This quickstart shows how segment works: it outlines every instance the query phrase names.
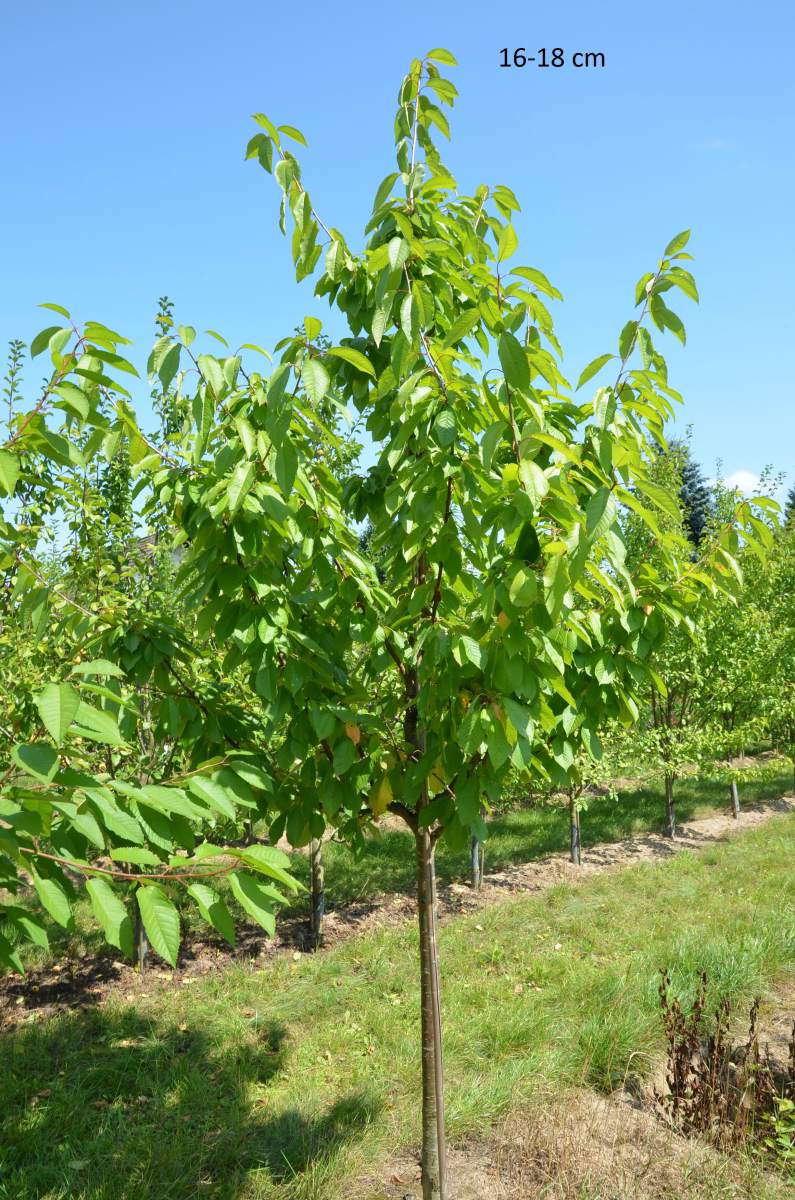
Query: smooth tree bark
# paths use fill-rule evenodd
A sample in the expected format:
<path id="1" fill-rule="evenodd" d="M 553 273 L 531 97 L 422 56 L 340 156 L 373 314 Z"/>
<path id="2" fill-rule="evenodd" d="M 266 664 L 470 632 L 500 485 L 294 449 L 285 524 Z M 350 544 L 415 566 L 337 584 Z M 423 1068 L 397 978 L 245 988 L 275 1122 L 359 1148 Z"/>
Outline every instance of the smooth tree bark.
<path id="1" fill-rule="evenodd" d="M 581 865 L 581 838 L 580 815 L 579 809 L 572 791 L 570 791 L 569 807 L 570 821 L 570 854 L 571 862 L 579 866 Z"/>
<path id="2" fill-rule="evenodd" d="M 736 779 L 732 779 L 730 787 L 731 789 L 732 814 L 735 819 L 738 819 L 740 814 L 740 807 L 738 787 Z"/>
<path id="3" fill-rule="evenodd" d="M 322 945 L 323 935 L 323 921 L 325 913 L 325 879 L 321 839 L 315 838 L 311 841 L 309 850 L 310 868 L 310 894 L 311 912 L 310 921 L 313 947 L 317 949 Z"/>
<path id="4" fill-rule="evenodd" d="M 435 868 L 435 839 L 428 830 L 417 829 L 415 833 L 420 954 L 421 1000 L 422 1118 L 422 1200 L 447 1200 L 446 1175 L 445 1130 L 438 937 Z"/>
<path id="5" fill-rule="evenodd" d="M 666 812 L 666 836 L 675 838 L 677 833 L 675 804 L 674 793 L 674 775 L 666 773 L 664 778 L 665 790 Z"/>
<path id="6" fill-rule="evenodd" d="M 139 971 L 142 975 L 146 971 L 149 953 L 149 943 L 141 916 L 136 907 L 136 912 L 134 934 L 134 939 L 135 957 Z"/>

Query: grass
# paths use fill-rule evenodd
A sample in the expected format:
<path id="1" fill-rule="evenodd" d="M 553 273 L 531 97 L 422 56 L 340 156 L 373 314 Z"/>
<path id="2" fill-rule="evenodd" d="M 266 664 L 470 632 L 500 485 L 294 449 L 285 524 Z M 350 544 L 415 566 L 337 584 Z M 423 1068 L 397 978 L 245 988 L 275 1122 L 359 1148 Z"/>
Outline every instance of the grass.
<path id="1" fill-rule="evenodd" d="M 13 1200 L 333 1200 L 397 1149 L 418 1142 L 418 993 L 415 931 L 408 925 L 352 939 L 321 955 L 275 961 L 262 972 L 236 967 L 128 1004 L 119 1001 L 31 1024 L 0 1039 L 3 1106 L 0 1116 L 0 1198 Z M 583 1084 L 606 1092 L 629 1076 L 646 1075 L 662 1050 L 657 995 L 660 965 L 668 965 L 678 992 L 691 995 L 701 969 L 709 972 L 713 1000 L 721 994 L 743 1004 L 795 964 L 795 820 L 788 815 L 710 850 L 595 878 L 577 887 L 559 886 L 541 896 L 514 898 L 446 924 L 442 939 L 449 1130 L 454 1139 L 479 1132 L 540 1094 Z"/>

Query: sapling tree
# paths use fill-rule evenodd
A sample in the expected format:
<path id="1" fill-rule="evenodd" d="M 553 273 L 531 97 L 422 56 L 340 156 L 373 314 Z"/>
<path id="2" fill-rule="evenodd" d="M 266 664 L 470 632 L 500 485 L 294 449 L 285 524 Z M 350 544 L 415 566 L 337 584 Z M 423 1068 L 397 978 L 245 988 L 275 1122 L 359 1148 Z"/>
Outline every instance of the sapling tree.
<path id="1" fill-rule="evenodd" d="M 174 965 L 180 941 L 180 919 L 172 897 L 184 890 L 207 921 L 232 941 L 235 928 L 226 906 L 209 882 L 226 877 L 246 910 L 272 932 L 275 910 L 283 897 L 274 883 L 295 889 L 284 855 L 270 846 L 239 850 L 209 841 L 202 834 L 219 828 L 218 818 L 235 819 L 243 798 L 253 804 L 251 780 L 261 789 L 261 770 L 242 753 L 204 763 L 205 731 L 182 741 L 193 762 L 180 772 L 142 784 L 131 781 L 127 764 L 138 759 L 137 735 L 141 714 L 132 701 L 136 672 L 150 680 L 170 674 L 178 652 L 162 619 L 135 633 L 118 588 L 107 594 L 76 595 L 40 561 L 46 522 L 73 508 L 75 479 L 99 453 L 111 461 L 119 433 L 108 414 L 127 393 L 116 374 L 136 372 L 119 351 L 125 340 L 96 321 L 74 326 L 66 309 L 50 305 L 63 321 L 37 335 L 29 347 L 34 358 L 48 349 L 53 369 L 33 402 L 15 385 L 0 457 L 0 567 L 11 586 L 4 594 L 2 629 L 36 630 L 45 619 L 57 633 L 54 679 L 33 686 L 23 671 L 17 678 L 13 733 L 18 739 L 0 773 L 0 883 L 7 898 L 0 902 L 0 964 L 22 971 L 19 947 L 26 942 L 48 945 L 42 909 L 59 925 L 72 929 L 76 876 L 84 878 L 94 914 L 108 942 L 130 954 L 133 916 L 123 890 L 133 884 L 132 899 L 154 948 Z M 113 649 L 113 658 L 93 658 L 83 652 L 101 643 Z M 167 697 L 180 710 L 178 697 Z"/>
<path id="2" fill-rule="evenodd" d="M 412 64 L 400 88 L 395 124 L 396 168 L 379 185 L 361 249 L 316 213 L 294 152 L 304 135 L 261 114 L 246 154 L 274 176 L 281 193 L 280 227 L 292 226 L 291 245 L 297 279 L 315 278 L 315 296 L 333 306 L 346 334 L 329 343 L 317 315 L 277 345 L 275 369 L 252 365 L 257 346 L 223 354 L 204 352 L 191 326 L 165 327 L 150 359 L 150 371 L 177 400 L 184 419 L 163 447 L 151 443 L 106 367 L 118 366 L 118 338 L 102 331 L 97 386 L 115 403 L 111 433 L 128 436 L 133 469 L 180 546 L 179 601 L 194 614 L 196 636 L 211 642 L 253 726 L 269 836 L 306 846 L 330 824 L 355 845 L 374 818 L 389 810 L 404 821 L 414 836 L 418 903 L 422 1058 L 422 1173 L 424 1200 L 445 1200 L 446 1180 L 435 851 L 441 836 L 460 847 L 486 834 L 481 809 L 497 800 L 510 771 L 545 782 L 596 743 L 608 692 L 610 716 L 635 721 L 640 693 L 654 677 L 646 663 L 671 621 L 714 585 L 714 568 L 733 569 L 737 519 L 717 536 L 709 562 L 695 562 L 660 522 L 671 499 L 648 469 L 675 395 L 647 324 L 683 337 L 682 323 L 663 298 L 673 288 L 695 296 L 682 233 L 636 288 L 637 315 L 623 327 L 616 354 L 603 353 L 581 373 L 581 387 L 611 364 L 612 383 L 578 403 L 562 373 L 549 303 L 560 295 L 540 270 L 515 264 L 517 198 L 504 184 L 462 193 L 441 160 L 434 137 L 450 135 L 446 112 L 457 91 L 439 69 L 455 60 L 440 48 Z M 343 478 L 333 461 L 340 439 L 323 414 L 328 403 L 358 412 L 374 445 L 374 465 Z M 657 541 L 656 558 L 629 572 L 623 510 L 631 509 Z M 155 791 L 159 802 L 210 806 L 221 801 L 213 787 L 178 784 Z M 255 915 L 270 898 L 232 870 L 232 892 Z M 279 875 L 270 847 L 249 847 L 236 856 Z M 202 698 L 207 722 L 228 699 L 217 693 Z M 147 794 L 108 786 L 140 811 Z M 188 862 L 217 858 L 219 847 L 199 848 Z M 50 782 L 73 786 L 55 764 Z M 578 695 L 567 685 L 567 667 L 577 673 Z M 220 901 L 203 896 L 208 920 Z"/>
<path id="3" fill-rule="evenodd" d="M 439 69 L 455 60 L 441 48 L 413 63 L 401 86 L 395 123 L 396 167 L 379 186 L 361 250 L 315 212 L 294 150 L 304 135 L 261 114 L 246 153 L 276 178 L 298 280 L 315 277 L 315 295 L 333 305 L 348 331 L 331 345 L 323 341 L 321 320 L 313 316 L 276 347 L 281 359 L 268 376 L 250 368 L 241 354 L 195 354 L 195 331 L 184 327 L 160 340 L 153 356 L 191 390 L 189 428 L 166 462 L 144 453 L 138 465 L 183 538 L 182 595 L 198 612 L 197 627 L 223 647 L 225 669 L 242 673 L 259 701 L 273 791 L 271 833 L 301 846 L 321 836 L 327 821 L 355 842 L 366 823 L 387 810 L 403 818 L 415 839 L 421 980 L 423 1196 L 443 1200 L 446 1186 L 435 854 L 440 836 L 461 847 L 485 833 L 480 807 L 496 799 L 510 769 L 543 779 L 596 736 L 602 707 L 581 711 L 566 682 L 566 665 L 576 659 L 581 674 L 597 673 L 606 653 L 622 663 L 612 687 L 614 712 L 634 720 L 647 657 L 664 628 L 656 610 L 689 605 L 711 577 L 659 529 L 656 513 L 668 500 L 647 472 L 651 444 L 660 438 L 673 396 L 645 319 L 681 334 L 681 322 L 662 297 L 672 287 L 693 295 L 682 233 L 637 287 L 638 315 L 623 328 L 617 355 L 603 354 L 582 373 L 582 385 L 614 359 L 614 382 L 580 404 L 569 397 L 547 301 L 560 295 L 539 270 L 510 263 L 519 243 L 511 220 L 519 202 L 505 185 L 461 192 L 440 157 L 433 137 L 449 133 L 446 111 L 457 91 Z M 374 466 L 341 482 L 328 462 L 335 439 L 320 410 L 328 399 L 358 411 L 375 446 Z M 619 514 L 630 506 L 658 536 L 665 570 L 649 565 L 630 578 Z M 369 552 L 361 544 L 361 525 L 369 526 Z M 720 552 L 731 560 L 729 533 Z"/>

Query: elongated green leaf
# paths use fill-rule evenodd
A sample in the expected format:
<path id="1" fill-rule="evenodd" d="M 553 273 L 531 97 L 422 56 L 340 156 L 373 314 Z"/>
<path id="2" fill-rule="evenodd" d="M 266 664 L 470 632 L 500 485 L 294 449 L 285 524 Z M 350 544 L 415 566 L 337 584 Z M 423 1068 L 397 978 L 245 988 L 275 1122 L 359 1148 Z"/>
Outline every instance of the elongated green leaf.
<path id="1" fill-rule="evenodd" d="M 15 746 L 12 752 L 12 758 L 21 769 L 35 778 L 49 783 L 57 772 L 59 764 L 59 755 L 53 746 L 43 742 L 36 742 L 28 744 Z"/>
<path id="2" fill-rule="evenodd" d="M 255 481 L 256 477 L 256 463 L 248 461 L 238 465 L 232 474 L 227 489 L 227 501 L 230 514 L 234 515 L 239 510 Z"/>
<path id="3" fill-rule="evenodd" d="M 195 883 L 187 887 L 188 894 L 194 899 L 201 914 L 205 921 L 212 926 L 233 946 L 235 945 L 235 928 L 234 921 L 223 899 L 212 889 L 206 885 Z"/>
<path id="4" fill-rule="evenodd" d="M 689 240 L 691 232 L 690 230 L 684 230 L 676 235 L 670 241 L 666 247 L 664 253 L 664 257 L 668 258 L 680 251 L 686 246 Z"/>
<path id="5" fill-rule="evenodd" d="M 121 668 L 105 659 L 99 659 L 86 662 L 79 663 L 72 667 L 69 675 L 92 676 L 112 676 L 122 678 L 124 677 L 124 673 Z"/>
<path id="6" fill-rule="evenodd" d="M 498 240 L 497 255 L 498 261 L 502 262 L 511 257 L 518 247 L 518 238 L 512 224 L 508 224 L 501 229 Z"/>
<path id="7" fill-rule="evenodd" d="M 289 873 L 290 859 L 276 847 L 261 845 L 252 845 L 241 849 L 236 853 L 245 863 L 261 873 L 269 876 L 294 892 L 302 890 L 302 885 Z"/>
<path id="8" fill-rule="evenodd" d="M 612 359 L 614 355 L 608 353 L 599 356 L 590 362 L 583 370 L 577 382 L 576 391 L 580 388 L 600 371 L 604 365 Z"/>
<path id="9" fill-rule="evenodd" d="M 246 912 L 272 937 L 275 933 L 275 920 L 274 909 L 276 904 L 283 899 L 276 890 L 260 883 L 252 876 L 245 872 L 231 872 L 228 877 L 232 893 Z"/>
<path id="10" fill-rule="evenodd" d="M 69 898 L 63 885 L 57 878 L 41 876 L 35 869 L 31 867 L 31 874 L 35 889 L 43 906 L 58 924 L 70 930 L 74 929 L 74 922 Z"/>
<path id="11" fill-rule="evenodd" d="M 6 495 L 10 496 L 14 493 L 20 470 L 20 464 L 17 456 L 5 450 L 0 450 L 0 488 Z"/>
<path id="12" fill-rule="evenodd" d="M 133 926 L 126 906 L 107 881 L 101 878 L 94 877 L 87 880 L 86 889 L 89 895 L 94 913 L 103 929 L 107 942 L 119 949 L 130 959 L 133 954 Z"/>
<path id="13" fill-rule="evenodd" d="M 57 744 L 61 744 L 67 731 L 77 715 L 81 705 L 79 694 L 70 684 L 47 684 L 34 700 L 43 724 Z"/>
<path id="14" fill-rule="evenodd" d="M 508 384 L 521 390 L 525 390 L 529 385 L 530 379 L 529 366 L 526 351 L 513 334 L 506 332 L 500 336 L 498 347 L 498 354 L 503 371 Z"/>
<path id="15" fill-rule="evenodd" d="M 116 717 L 111 713 L 81 701 L 78 708 L 75 721 L 75 731 L 92 740 L 111 745 L 122 745 L 124 741 L 120 733 Z"/>
<path id="16" fill-rule="evenodd" d="M 44 329 L 37 334 L 33 339 L 30 346 L 30 350 L 31 358 L 35 358 L 44 350 L 48 347 L 51 338 L 56 334 L 62 331 L 64 327 L 60 326 L 52 326 Z M 67 332 L 71 334 L 72 330 L 67 328 Z"/>
<path id="17" fill-rule="evenodd" d="M 314 405 L 319 405 L 328 390 L 330 381 L 328 373 L 320 360 L 316 358 L 306 358 L 303 363 L 302 370 L 302 381 L 308 396 Z"/>
<path id="18" fill-rule="evenodd" d="M 330 348 L 327 352 L 329 355 L 346 361 L 361 371 L 375 378 L 376 372 L 373 366 L 363 353 L 351 347 L 344 347 L 343 346 Z"/>
<path id="19" fill-rule="evenodd" d="M 158 885 L 150 884 L 138 887 L 136 897 L 145 931 L 154 950 L 173 967 L 176 967 L 180 941 L 180 923 L 177 909 Z"/>
<path id="20" fill-rule="evenodd" d="M 614 494 L 608 487 L 601 487 L 593 494 L 588 502 L 586 509 L 586 529 L 588 537 L 595 541 L 604 535 L 613 523 L 617 509 L 617 505 Z"/>
<path id="21" fill-rule="evenodd" d="M 204 802 L 212 809 L 230 820 L 234 820 L 236 816 L 236 810 L 226 791 L 220 784 L 200 776 L 195 776 L 189 781 L 188 786 L 190 792 Z"/>
<path id="22" fill-rule="evenodd" d="M 428 52 L 427 58 L 445 65 L 454 66 L 458 65 L 457 60 L 450 51 L 440 47 L 435 48 Z"/>
<path id="23" fill-rule="evenodd" d="M 147 865 L 162 866 L 162 860 L 152 851 L 142 846 L 120 846 L 110 849 L 110 857 L 114 861 L 142 866 Z"/>

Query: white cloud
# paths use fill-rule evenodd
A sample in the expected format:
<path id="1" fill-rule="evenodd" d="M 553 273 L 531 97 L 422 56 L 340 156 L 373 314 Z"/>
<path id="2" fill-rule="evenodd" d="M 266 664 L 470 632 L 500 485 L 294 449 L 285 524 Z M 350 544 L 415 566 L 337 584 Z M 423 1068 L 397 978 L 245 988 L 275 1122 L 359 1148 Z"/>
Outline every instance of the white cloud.
<path id="1" fill-rule="evenodd" d="M 746 469 L 742 468 L 723 478 L 724 484 L 731 488 L 735 488 L 745 495 L 749 495 L 757 492 L 760 485 L 760 479 L 759 475 Z"/>

